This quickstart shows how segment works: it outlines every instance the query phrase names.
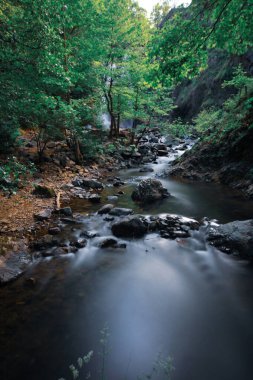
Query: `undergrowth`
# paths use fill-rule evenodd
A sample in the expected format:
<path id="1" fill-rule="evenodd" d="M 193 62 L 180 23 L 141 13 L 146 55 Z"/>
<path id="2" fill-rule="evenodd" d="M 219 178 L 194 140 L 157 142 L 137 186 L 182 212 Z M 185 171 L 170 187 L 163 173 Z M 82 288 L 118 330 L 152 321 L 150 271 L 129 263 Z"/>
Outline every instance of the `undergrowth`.
<path id="1" fill-rule="evenodd" d="M 24 186 L 27 182 L 29 176 L 33 174 L 36 170 L 35 166 L 32 162 L 25 164 L 21 162 L 14 156 L 8 157 L 6 161 L 0 164 L 0 189 L 5 192 L 12 193 L 10 194 L 15 194 L 18 189 Z"/>

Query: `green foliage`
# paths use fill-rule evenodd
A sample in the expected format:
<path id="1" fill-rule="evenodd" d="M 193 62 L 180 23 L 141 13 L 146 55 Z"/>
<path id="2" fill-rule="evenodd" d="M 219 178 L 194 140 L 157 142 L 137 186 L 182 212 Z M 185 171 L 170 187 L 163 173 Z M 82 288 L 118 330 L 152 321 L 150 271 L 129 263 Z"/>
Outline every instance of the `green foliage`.
<path id="1" fill-rule="evenodd" d="M 187 136 L 191 136 L 192 133 L 194 128 L 193 127 L 192 125 L 183 121 L 179 118 L 170 123 L 168 122 L 167 122 L 162 126 L 162 130 L 164 134 L 168 134 L 175 137 L 183 138 Z"/>
<path id="2" fill-rule="evenodd" d="M 0 189 L 7 192 L 15 193 L 19 187 L 21 187 L 25 184 L 29 176 L 33 174 L 37 170 L 32 162 L 26 165 L 23 163 L 19 162 L 15 156 L 14 156 L 7 159 L 6 162 L 0 165 Z"/>
<path id="3" fill-rule="evenodd" d="M 234 86 L 238 91 L 235 95 L 229 98 L 223 105 L 222 109 L 206 109 L 201 112 L 194 121 L 196 130 L 199 132 L 203 133 L 204 140 L 215 142 L 219 141 L 230 132 L 248 129 L 253 127 L 251 114 L 253 107 L 253 78 L 246 75 L 240 67 L 235 70 L 235 74 L 232 80 L 225 82 L 223 86 Z M 239 134 L 237 138 L 241 138 Z"/>
<path id="4" fill-rule="evenodd" d="M 211 109 L 206 109 L 200 112 L 197 117 L 194 121 L 196 131 L 202 133 L 206 133 L 207 131 L 211 131 L 217 129 L 218 129 L 221 124 L 222 111 L 221 109 L 215 110 L 217 109 L 209 108 Z"/>
<path id="5" fill-rule="evenodd" d="M 205 68 L 207 63 L 208 49 L 221 49 L 233 54 L 242 54 L 248 51 L 253 45 L 252 29 L 253 7 L 252 0 L 222 0 L 216 1 L 194 0 L 188 8 L 179 8 L 175 11 L 171 12 L 170 16 L 162 28 L 156 30 L 150 44 L 150 51 L 152 62 L 156 62 L 155 73 L 163 83 L 172 83 L 179 82 L 184 78 L 191 78 L 195 76 Z"/>
<path id="6" fill-rule="evenodd" d="M 16 125 L 15 120 L 11 120 L 13 121 L 2 121 L 0 125 L 0 137 L 1 141 L 0 148 L 0 153 L 8 153 L 10 150 L 15 144 L 16 140 L 19 135 L 19 132 Z"/>
<path id="7" fill-rule="evenodd" d="M 72 0 L 67 3 L 63 0 L 41 0 L 34 2 L 30 0 L 15 2 L 3 1 L 0 5 L 0 69 L 1 73 L 0 86 L 0 117 L 3 125 L 10 123 L 9 135 L 1 125 L 0 133 L 5 134 L 6 149 L 12 145 L 20 127 L 32 129 L 37 143 L 38 152 L 41 159 L 48 141 L 68 137 L 77 161 L 83 161 L 82 153 L 89 158 L 100 152 L 99 145 L 95 140 L 91 143 L 91 135 L 86 135 L 85 126 L 90 125 L 97 128 L 100 114 L 106 111 L 111 119 L 110 137 L 118 137 L 120 122 L 126 119 L 134 119 L 134 125 L 140 122 L 147 123 L 156 103 L 156 93 L 150 80 L 150 65 L 147 59 L 147 44 L 150 37 L 151 27 L 145 13 L 134 0 Z M 164 4 L 163 13 L 168 8 Z"/>
<path id="8" fill-rule="evenodd" d="M 168 0 L 163 0 L 163 2 L 161 3 L 157 3 L 153 8 L 151 15 L 151 20 L 154 26 L 159 27 L 161 23 L 167 15 L 169 13 L 170 7 L 170 1 Z"/>

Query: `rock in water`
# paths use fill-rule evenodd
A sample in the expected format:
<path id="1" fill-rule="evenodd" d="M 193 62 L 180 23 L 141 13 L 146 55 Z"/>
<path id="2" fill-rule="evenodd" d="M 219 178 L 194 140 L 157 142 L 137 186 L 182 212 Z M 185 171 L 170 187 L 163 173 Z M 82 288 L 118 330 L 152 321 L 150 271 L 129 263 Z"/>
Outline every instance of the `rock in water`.
<path id="1" fill-rule="evenodd" d="M 101 199 L 101 196 L 98 194 L 91 194 L 88 198 L 88 200 L 92 203 L 100 203 Z"/>
<path id="2" fill-rule="evenodd" d="M 111 204 L 107 204 L 105 205 L 101 208 L 99 209 L 97 213 L 100 215 L 106 214 L 110 212 L 114 207 L 115 206 Z"/>
<path id="3" fill-rule="evenodd" d="M 103 189 L 104 186 L 103 185 L 101 182 L 95 179 L 88 179 L 84 177 L 77 177 L 72 181 L 72 185 L 76 187 L 85 188 L 89 188 L 99 190 L 99 189 Z"/>
<path id="4" fill-rule="evenodd" d="M 208 227 L 206 233 L 207 237 L 207 241 L 212 245 L 224 252 L 229 253 L 235 253 L 240 255 L 241 257 L 253 259 L 253 219 L 249 220 L 243 221 L 236 221 L 225 224 L 218 226 L 212 226 Z"/>
<path id="5" fill-rule="evenodd" d="M 118 207 L 114 208 L 109 212 L 110 215 L 115 216 L 126 216 L 132 214 L 133 214 L 133 210 L 132 209 L 124 208 L 116 208 Z"/>
<path id="6" fill-rule="evenodd" d="M 137 188 L 132 194 L 132 199 L 139 202 L 144 203 L 151 203 L 158 200 L 169 197 L 171 195 L 170 194 L 166 188 L 164 188 L 161 182 L 155 179 L 147 179 L 140 182 Z"/>
<path id="7" fill-rule="evenodd" d="M 147 232 L 148 228 L 147 226 L 141 218 L 134 216 L 136 217 L 129 217 L 122 220 L 112 225 L 112 231 L 115 236 L 120 237 L 135 238 L 144 236 Z"/>
<path id="8" fill-rule="evenodd" d="M 150 166 L 145 166 L 138 171 L 141 173 L 155 172 L 154 171 L 154 169 Z"/>

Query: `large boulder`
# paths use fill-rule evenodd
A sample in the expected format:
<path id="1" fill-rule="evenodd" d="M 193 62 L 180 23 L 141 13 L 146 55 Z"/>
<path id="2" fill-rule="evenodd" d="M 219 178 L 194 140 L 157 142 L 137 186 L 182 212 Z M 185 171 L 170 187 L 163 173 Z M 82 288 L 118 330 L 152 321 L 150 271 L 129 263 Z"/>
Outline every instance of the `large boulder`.
<path id="1" fill-rule="evenodd" d="M 220 250 L 227 253 L 234 253 L 240 255 L 241 257 L 253 259 L 253 219 L 249 220 L 243 221 L 235 221 L 225 224 L 217 226 L 212 226 L 208 227 L 206 233 L 208 242 Z"/>
<path id="2" fill-rule="evenodd" d="M 132 193 L 132 199 L 139 202 L 146 203 L 150 203 L 170 196 L 167 189 L 163 187 L 162 183 L 159 181 L 155 179 L 146 179 L 142 181 L 141 181 L 138 186 L 136 190 Z"/>
<path id="3" fill-rule="evenodd" d="M 122 220 L 112 225 L 112 231 L 115 236 L 120 237 L 132 238 L 136 238 L 144 236 L 147 232 L 148 228 L 147 224 L 139 217 L 135 216 L 133 217 L 129 217 Z"/>

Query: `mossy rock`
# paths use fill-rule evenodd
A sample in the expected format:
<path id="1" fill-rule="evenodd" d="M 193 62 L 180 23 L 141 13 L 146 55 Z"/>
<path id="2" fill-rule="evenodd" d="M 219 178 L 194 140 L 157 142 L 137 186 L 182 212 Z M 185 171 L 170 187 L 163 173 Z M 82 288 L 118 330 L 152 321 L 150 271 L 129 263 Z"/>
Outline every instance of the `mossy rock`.
<path id="1" fill-rule="evenodd" d="M 55 197 L 55 192 L 53 188 L 43 185 L 36 185 L 32 193 L 38 197 L 43 198 L 51 198 Z"/>

